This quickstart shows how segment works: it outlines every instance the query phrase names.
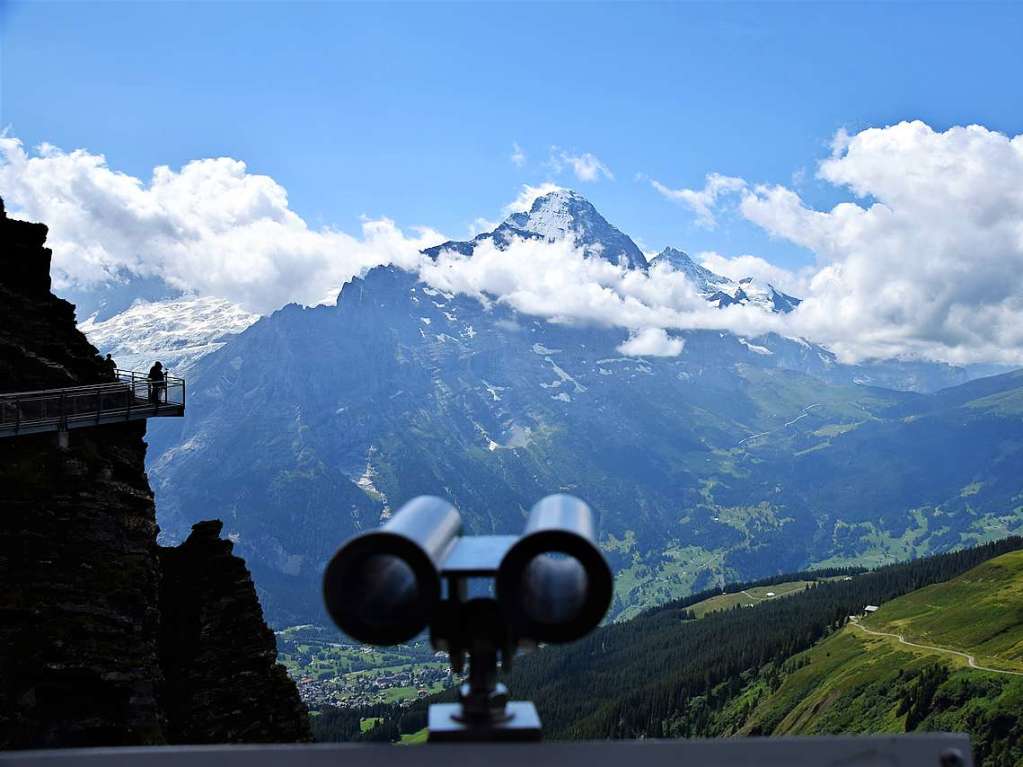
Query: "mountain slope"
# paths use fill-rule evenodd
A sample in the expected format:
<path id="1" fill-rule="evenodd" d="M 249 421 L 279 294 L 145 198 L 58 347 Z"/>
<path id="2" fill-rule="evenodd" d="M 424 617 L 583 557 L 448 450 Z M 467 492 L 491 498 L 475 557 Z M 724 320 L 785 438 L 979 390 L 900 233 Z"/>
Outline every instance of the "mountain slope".
<path id="1" fill-rule="evenodd" d="M 763 674 L 742 693 L 747 713 L 737 732 L 749 734 L 822 734 L 844 732 L 900 732 L 912 730 L 970 731 L 979 764 L 1014 765 L 1023 759 L 1023 728 L 1019 717 L 1023 704 L 1023 552 L 1015 551 L 991 560 L 951 580 L 920 589 L 882 605 L 877 613 L 849 625 L 809 650 L 781 664 L 771 687 L 763 686 Z"/>
<path id="2" fill-rule="evenodd" d="M 207 297 L 187 297 L 152 302 L 138 301 L 121 313 L 101 321 L 95 315 L 80 323 L 79 328 L 102 353 L 111 353 L 120 369 L 145 371 L 158 359 L 177 376 L 183 374 L 204 356 L 222 347 L 230 336 L 250 326 L 258 317 L 223 299 Z"/>
<path id="3" fill-rule="evenodd" d="M 684 347 L 679 357 L 628 358 L 616 350 L 628 337 L 619 329 L 559 325 L 516 313 L 506 305 L 438 292 L 407 271 L 379 267 L 343 287 L 336 306 L 287 307 L 257 322 L 194 365 L 189 376 L 189 415 L 183 422 L 154 424 L 149 472 L 157 493 L 164 539 L 181 540 L 193 522 L 215 513 L 250 564 L 270 612 L 279 621 L 304 622 L 319 615 L 317 580 L 324 563 L 344 537 L 378 524 L 398 505 L 421 492 L 447 496 L 460 508 L 470 532 L 517 532 L 531 503 L 547 493 L 562 489 L 586 497 L 600 517 L 602 540 L 618 576 L 614 615 L 620 617 L 725 580 L 757 577 L 825 562 L 885 561 L 993 537 L 1023 524 L 1013 498 L 1023 486 L 1012 466 L 1023 438 L 1020 420 L 995 408 L 972 408 L 967 419 L 939 403 L 931 413 L 909 418 L 927 397 L 854 383 L 870 372 L 897 377 L 899 366 L 845 367 L 819 346 L 774 335 L 750 339 L 719 331 L 680 331 Z M 994 388 L 1009 399 L 1018 382 L 1009 377 Z M 945 469 L 935 482 L 931 467 L 936 460 Z"/>
<path id="4" fill-rule="evenodd" d="M 777 666 L 826 637 L 866 603 L 884 604 L 919 587 L 950 579 L 998 554 L 1019 549 L 1019 538 L 977 549 L 887 567 L 845 580 L 825 582 L 800 594 L 687 621 L 682 610 L 662 611 L 599 631 L 574 645 L 547 649 L 523 659 L 507 680 L 515 695 L 535 696 L 553 735 L 564 737 L 636 737 L 663 734 L 698 736 L 727 734 L 746 725 L 720 719 L 742 699 L 742 705 L 750 704 L 751 687 L 762 675 L 781 674 Z"/>
<path id="5" fill-rule="evenodd" d="M 878 611 L 859 622 L 865 630 L 896 634 L 913 643 L 958 649 L 975 657 L 977 663 L 1001 669 L 1014 670 L 1023 675 L 1023 552 L 1014 552 L 994 559 L 952 580 L 921 589 L 885 605 Z"/>

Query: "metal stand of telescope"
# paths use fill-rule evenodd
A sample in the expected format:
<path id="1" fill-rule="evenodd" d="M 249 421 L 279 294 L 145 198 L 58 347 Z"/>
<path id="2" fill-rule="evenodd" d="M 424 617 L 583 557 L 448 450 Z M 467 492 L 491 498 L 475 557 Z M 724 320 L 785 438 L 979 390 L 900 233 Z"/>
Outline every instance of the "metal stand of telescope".
<path id="1" fill-rule="evenodd" d="M 468 598 L 468 578 L 494 577 L 502 558 L 518 536 L 480 536 L 459 539 L 440 572 L 447 585 L 447 597 L 440 602 L 435 619 L 431 622 L 431 636 L 434 647 L 448 652 L 453 671 L 463 672 L 468 655 L 468 679 L 459 687 L 459 703 L 431 704 L 428 715 L 429 742 L 511 741 L 518 742 L 534 742 L 542 739 L 541 723 L 533 702 L 508 700 L 508 689 L 497 680 L 498 660 L 505 670 L 510 669 L 516 645 L 501 617 L 497 601 L 491 597 Z"/>

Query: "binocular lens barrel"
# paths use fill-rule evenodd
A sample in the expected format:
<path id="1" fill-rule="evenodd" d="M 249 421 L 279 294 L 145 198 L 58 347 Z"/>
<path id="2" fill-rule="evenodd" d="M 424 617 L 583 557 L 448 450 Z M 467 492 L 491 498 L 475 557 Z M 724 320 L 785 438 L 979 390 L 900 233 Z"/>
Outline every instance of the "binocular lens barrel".
<path id="1" fill-rule="evenodd" d="M 524 534 L 509 550 L 502 561 L 497 576 L 497 595 L 501 606 L 518 636 L 549 643 L 566 642 L 582 637 L 599 624 L 611 602 L 613 578 L 610 569 L 596 544 L 594 521 L 591 510 L 582 500 L 569 495 L 559 494 L 545 497 L 532 508 Z"/>
<path id="2" fill-rule="evenodd" d="M 531 621 L 549 626 L 570 622 L 578 616 L 584 605 L 588 583 L 586 572 L 581 563 L 573 558 L 563 558 L 550 554 L 541 554 L 533 559 L 526 567 L 522 577 L 522 608 Z"/>
<path id="3" fill-rule="evenodd" d="M 420 496 L 407 503 L 380 529 L 357 536 L 342 546 L 329 563 L 324 574 L 324 599 L 329 613 L 337 626 L 358 641 L 378 645 L 390 645 L 408 641 L 425 629 L 441 593 L 439 567 L 461 527 L 460 516 L 453 506 L 439 497 Z"/>
<path id="4" fill-rule="evenodd" d="M 362 616 L 365 623 L 379 630 L 403 621 L 408 613 L 414 610 L 420 594 L 419 586 L 414 571 L 401 557 L 389 555 L 374 555 L 365 559 L 360 567 L 355 567 L 350 571 L 349 606 Z"/>

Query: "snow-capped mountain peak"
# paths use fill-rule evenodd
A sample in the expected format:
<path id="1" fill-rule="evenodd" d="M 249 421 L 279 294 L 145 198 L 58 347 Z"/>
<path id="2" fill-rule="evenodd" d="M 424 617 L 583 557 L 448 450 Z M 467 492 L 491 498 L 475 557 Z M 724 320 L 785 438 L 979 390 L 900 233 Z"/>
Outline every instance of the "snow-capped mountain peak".
<path id="1" fill-rule="evenodd" d="M 575 234 L 578 225 L 586 221 L 598 220 L 605 225 L 609 226 L 588 200 L 570 190 L 556 190 L 535 198 L 530 210 L 513 213 L 506 218 L 503 225 L 531 234 L 539 235 L 550 241 L 556 241 Z"/>
<path id="2" fill-rule="evenodd" d="M 630 238 L 608 222 L 585 197 L 571 190 L 559 189 L 537 197 L 528 211 L 511 214 L 496 231 L 495 235 L 503 229 L 521 236 L 537 236 L 549 241 L 556 241 L 571 237 L 592 255 L 597 255 L 617 263 L 623 259 L 629 268 L 646 268 L 647 262 L 641 251 Z"/>
<path id="3" fill-rule="evenodd" d="M 736 281 L 718 274 L 697 263 L 685 252 L 668 246 L 651 261 L 651 266 L 666 264 L 676 271 L 684 274 L 707 299 L 720 308 L 736 304 L 757 306 L 771 311 L 785 313 L 792 311 L 800 303 L 799 299 L 781 292 L 768 283 L 762 283 L 752 277 L 746 277 Z"/>
<path id="4" fill-rule="evenodd" d="M 558 189 L 537 197 L 528 211 L 512 213 L 493 231 L 479 235 L 470 242 L 451 241 L 422 251 L 433 259 L 442 251 L 451 250 L 469 256 L 479 242 L 491 240 L 502 248 L 507 247 L 514 238 L 539 239 L 554 242 L 570 238 L 590 256 L 600 257 L 615 263 L 623 263 L 630 268 L 646 268 L 647 262 L 640 249 L 630 238 L 608 222 L 587 199 L 572 190 Z"/>
<path id="5" fill-rule="evenodd" d="M 591 257 L 598 257 L 636 269 L 662 264 L 685 275 L 710 302 L 720 308 L 736 304 L 758 306 L 769 311 L 788 313 L 798 306 L 799 300 L 751 277 L 736 281 L 716 273 L 697 263 L 684 251 L 671 247 L 666 248 L 648 263 L 642 252 L 630 238 L 607 221 L 585 197 L 571 190 L 557 189 L 535 198 L 529 209 L 513 213 L 491 232 L 481 234 L 470 241 L 450 241 L 423 251 L 428 257 L 437 258 L 442 251 L 452 251 L 470 257 L 479 243 L 491 241 L 503 250 L 516 238 L 537 239 L 554 242 L 570 238 Z"/>
<path id="6" fill-rule="evenodd" d="M 674 270 L 683 274 L 703 293 L 707 294 L 731 287 L 735 284 L 727 278 L 717 274 L 697 263 L 685 252 L 671 247 L 667 247 L 650 262 L 651 266 L 666 264 Z"/>

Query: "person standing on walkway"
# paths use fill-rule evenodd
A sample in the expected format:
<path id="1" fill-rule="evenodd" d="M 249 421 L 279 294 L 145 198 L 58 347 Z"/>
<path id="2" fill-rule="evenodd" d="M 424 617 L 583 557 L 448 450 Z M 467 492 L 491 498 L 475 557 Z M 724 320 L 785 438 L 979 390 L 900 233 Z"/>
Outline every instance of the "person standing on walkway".
<path id="1" fill-rule="evenodd" d="M 157 361 L 151 368 L 148 375 L 149 385 L 149 397 L 151 402 L 158 404 L 165 396 L 165 373 L 161 362 Z"/>

